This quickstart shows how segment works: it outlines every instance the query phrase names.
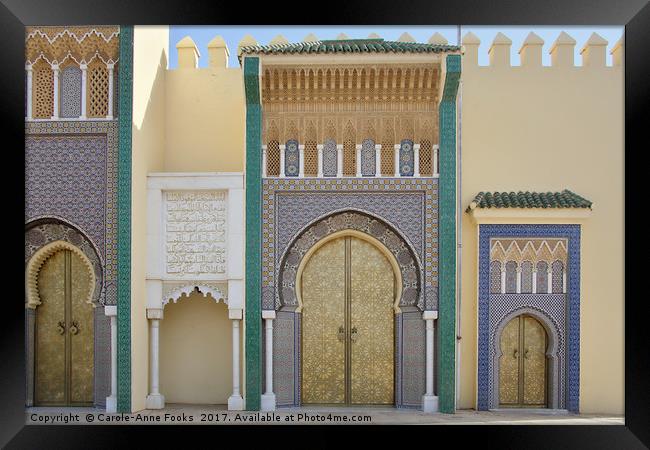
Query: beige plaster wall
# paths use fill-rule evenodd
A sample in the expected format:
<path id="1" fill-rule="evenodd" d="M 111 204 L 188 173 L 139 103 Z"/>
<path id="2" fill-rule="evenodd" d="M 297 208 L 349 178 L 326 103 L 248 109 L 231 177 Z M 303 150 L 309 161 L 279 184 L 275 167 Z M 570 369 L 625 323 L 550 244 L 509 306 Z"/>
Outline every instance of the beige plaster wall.
<path id="1" fill-rule="evenodd" d="M 209 68 L 178 68 L 167 72 L 165 106 L 167 113 L 165 125 L 166 140 L 165 145 L 165 172 L 240 172 L 244 171 L 245 147 L 245 104 L 242 72 L 240 68 L 231 68 L 213 66 Z"/>
<path id="2" fill-rule="evenodd" d="M 479 191 L 557 191 L 567 188 L 594 202 L 592 216 L 582 221 L 581 250 L 581 303 L 580 408 L 583 413 L 624 413 L 624 326 L 623 244 L 624 80 L 622 67 L 512 67 L 508 66 L 480 67 L 465 56 L 463 63 L 461 87 L 462 103 L 461 143 L 462 149 L 462 177 L 460 198 L 463 211 Z M 462 231 L 461 364 L 458 408 L 475 408 L 477 386 L 477 225 L 463 212 Z M 536 219 L 530 223 L 548 223 L 549 219 Z M 527 223 L 525 219 L 514 219 L 512 223 Z"/>
<path id="3" fill-rule="evenodd" d="M 210 296 L 205 297 L 199 293 L 193 292 L 188 298 L 184 294 L 177 303 L 171 302 L 165 306 L 163 319 L 160 326 L 160 389 L 167 403 L 206 404 L 226 404 L 232 392 L 232 326 L 228 317 L 227 305 L 217 302 Z"/>
<path id="4" fill-rule="evenodd" d="M 163 168 L 165 133 L 165 79 L 168 57 L 169 28 L 165 26 L 134 26 L 133 63 L 133 115 L 132 138 L 132 212 L 131 231 L 131 367 L 132 411 L 145 409 L 145 400 L 148 393 L 148 325 L 146 317 L 146 291 L 145 287 L 146 267 L 147 193 L 146 185 L 148 172 L 160 172 Z"/>

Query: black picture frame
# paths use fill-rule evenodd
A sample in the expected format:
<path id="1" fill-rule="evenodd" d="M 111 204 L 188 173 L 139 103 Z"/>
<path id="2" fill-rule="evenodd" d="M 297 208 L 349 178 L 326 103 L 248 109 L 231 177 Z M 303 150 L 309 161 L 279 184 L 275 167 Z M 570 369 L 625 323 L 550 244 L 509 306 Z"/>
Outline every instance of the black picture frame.
<path id="1" fill-rule="evenodd" d="M 263 440 L 262 445 L 280 444 L 288 449 L 309 441 L 307 448 L 341 447 L 343 442 L 352 442 L 339 431 L 362 431 L 386 445 L 438 447 L 476 438 L 479 446 L 503 448 L 588 448 L 592 449 L 645 448 L 650 445 L 650 352 L 647 347 L 650 335 L 644 308 L 647 298 L 635 284 L 645 279 L 643 259 L 632 258 L 647 247 L 644 188 L 634 186 L 635 180 L 644 180 L 645 167 L 641 159 L 647 146 L 644 141 L 650 95 L 650 7 L 645 0 L 610 1 L 600 0 L 553 0 L 534 2 L 460 0 L 443 2 L 416 0 L 393 2 L 385 0 L 316 3 L 312 2 L 252 3 L 199 0 L 155 1 L 114 0 L 100 3 L 84 1 L 3 0 L 0 9 L 0 29 L 2 33 L 2 107 L 4 174 L 4 259 L 1 339 L 0 380 L 0 444 L 12 448 L 109 448 L 134 446 L 141 432 L 149 445 L 168 444 L 178 439 L 186 445 L 200 445 L 199 436 L 204 434 L 211 446 L 223 445 L 223 436 L 241 440 L 230 445 L 250 448 L 253 436 Z M 24 25 L 171 24 L 226 24 L 411 25 L 625 25 L 625 99 L 626 197 L 620 200 L 632 209 L 631 220 L 626 222 L 626 237 L 632 243 L 626 250 L 625 281 L 626 285 L 625 320 L 625 426 L 545 426 L 419 427 L 405 431 L 394 427 L 331 428 L 327 426 L 283 427 L 248 426 L 187 428 L 127 426 L 25 426 L 25 348 L 23 288 L 24 268 L 18 262 L 23 256 L 24 210 L 24 65 Z"/>

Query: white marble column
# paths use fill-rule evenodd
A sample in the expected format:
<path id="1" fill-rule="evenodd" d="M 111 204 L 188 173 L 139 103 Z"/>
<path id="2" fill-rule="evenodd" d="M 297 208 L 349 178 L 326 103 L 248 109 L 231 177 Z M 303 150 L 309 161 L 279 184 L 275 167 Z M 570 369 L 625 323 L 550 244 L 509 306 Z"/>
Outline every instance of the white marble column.
<path id="1" fill-rule="evenodd" d="M 400 144 L 395 144 L 394 147 L 394 173 L 395 177 L 399 177 L 400 175 L 399 153 L 399 150 L 401 146 Z"/>
<path id="2" fill-rule="evenodd" d="M 229 317 L 232 322 L 232 394 L 228 400 L 228 410 L 235 410 L 239 411 L 244 409 L 244 402 L 240 392 L 240 323 L 243 317 L 243 311 L 240 309 L 229 310 Z"/>
<path id="3" fill-rule="evenodd" d="M 356 174 L 357 178 L 362 176 L 361 163 L 361 153 L 362 145 L 357 143 L 356 148 Z"/>
<path id="4" fill-rule="evenodd" d="M 420 177 L 419 158 L 420 144 L 414 144 L 413 149 L 414 147 L 414 177 Z"/>
<path id="5" fill-rule="evenodd" d="M 423 411 L 427 413 L 438 412 L 438 397 L 434 395 L 434 320 L 437 319 L 438 313 L 437 311 L 423 311 L 423 318 L 426 323 L 426 389 L 423 398 Z"/>
<path id="6" fill-rule="evenodd" d="M 439 174 L 438 162 L 438 158 L 439 146 L 435 145 L 432 150 L 433 150 L 432 155 L 432 161 L 433 175 L 435 175 Z"/>
<path id="7" fill-rule="evenodd" d="M 299 176 L 300 178 L 304 178 L 304 150 L 305 146 L 301 143 L 299 146 Z"/>
<path id="8" fill-rule="evenodd" d="M 80 119 L 87 119 L 87 64 L 80 64 L 81 74 L 82 74 L 81 87 L 81 114 Z"/>
<path id="9" fill-rule="evenodd" d="M 337 177 L 341 178 L 342 176 L 343 178 L 343 145 L 341 144 L 337 144 Z"/>
<path id="10" fill-rule="evenodd" d="M 534 266 L 533 268 L 532 273 L 532 293 L 537 293 L 537 270 Z"/>
<path id="11" fill-rule="evenodd" d="M 552 293 L 553 271 L 552 273 L 552 270 L 551 265 L 548 266 L 547 275 L 547 293 Z"/>
<path id="12" fill-rule="evenodd" d="M 520 266 L 519 265 L 516 269 L 516 293 L 521 293 L 521 285 L 522 271 Z"/>
<path id="13" fill-rule="evenodd" d="M 33 70 L 32 65 L 25 65 L 25 69 L 27 73 L 27 91 L 26 96 L 27 94 L 26 117 L 27 121 L 32 119 L 32 95 L 33 88 L 32 90 L 33 80 Z"/>
<path id="14" fill-rule="evenodd" d="M 565 293 L 567 292 L 566 281 L 567 283 L 566 270 L 563 270 L 562 275 L 563 279 L 562 286 L 563 284 L 563 288 L 562 292 Z"/>
<path id="15" fill-rule="evenodd" d="M 501 268 L 501 293 L 504 294 L 506 293 L 506 274 L 505 263 Z"/>
<path id="16" fill-rule="evenodd" d="M 265 322 L 265 392 L 261 397 L 261 411 L 274 411 L 276 407 L 276 400 L 275 395 L 273 392 L 273 321 L 276 316 L 275 310 L 262 310 L 262 317 Z"/>
<path id="17" fill-rule="evenodd" d="M 108 110 L 106 118 L 112 121 L 113 117 L 113 111 L 114 105 L 113 107 L 114 87 L 114 64 L 110 63 L 112 64 L 107 64 L 108 72 Z"/>
<path id="18" fill-rule="evenodd" d="M 267 177 L 267 147 L 266 145 L 262 145 L 262 161 L 261 165 L 262 165 L 261 169 L 262 175 L 263 178 Z"/>
<path id="19" fill-rule="evenodd" d="M 380 167 L 381 165 L 381 144 L 375 144 L 375 177 L 380 177 L 381 175 Z"/>
<path id="20" fill-rule="evenodd" d="M 111 385 L 110 396 L 106 398 L 106 413 L 117 413 L 117 306 L 113 305 L 109 306 L 105 306 L 105 315 L 110 318 L 110 326 L 111 370 Z"/>
<path id="21" fill-rule="evenodd" d="M 318 165 L 317 173 L 317 177 L 322 179 L 323 175 L 323 151 L 324 145 L 322 144 L 317 144 L 317 167 Z"/>
<path id="22" fill-rule="evenodd" d="M 60 103 L 59 99 L 60 95 L 59 82 L 60 68 L 58 64 L 52 64 L 53 78 L 53 114 L 52 119 L 59 119 L 59 111 Z"/>
<path id="23" fill-rule="evenodd" d="M 147 317 L 150 322 L 150 334 L 149 338 L 150 346 L 149 352 L 150 362 L 149 373 L 150 371 L 150 393 L 146 399 L 146 409 L 160 409 L 164 408 L 165 402 L 164 397 L 159 391 L 159 329 L 160 321 L 163 317 L 163 310 L 150 308 L 147 311 Z"/>
<path id="24" fill-rule="evenodd" d="M 281 144 L 279 145 L 280 151 L 280 177 L 283 178 L 285 177 L 285 152 L 286 146 L 285 144 Z"/>

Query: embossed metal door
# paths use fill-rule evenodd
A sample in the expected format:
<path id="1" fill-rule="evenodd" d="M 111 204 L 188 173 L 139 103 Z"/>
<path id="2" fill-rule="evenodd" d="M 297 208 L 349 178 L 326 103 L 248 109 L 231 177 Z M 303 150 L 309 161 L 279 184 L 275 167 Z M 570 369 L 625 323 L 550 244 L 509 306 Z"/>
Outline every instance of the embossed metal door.
<path id="1" fill-rule="evenodd" d="M 394 274 L 390 263 L 377 247 L 366 241 L 356 238 L 348 238 L 349 276 L 349 288 L 350 366 L 349 382 L 350 392 L 348 397 L 353 404 L 394 404 L 394 314 L 393 309 L 394 287 Z"/>
<path id="2" fill-rule="evenodd" d="M 525 315 L 514 317 L 504 328 L 500 337 L 501 353 L 499 361 L 499 402 L 502 407 L 546 407 L 546 401 L 547 368 L 546 359 L 547 336 L 543 327 L 535 318 Z"/>
<path id="3" fill-rule="evenodd" d="M 93 402 L 94 367 L 93 348 L 94 336 L 93 307 L 86 302 L 91 283 L 90 276 L 84 267 L 80 257 L 67 249 L 56 253 L 46 260 L 38 275 L 38 286 L 41 304 L 37 307 L 35 337 L 35 405 L 87 405 Z"/>
<path id="4" fill-rule="evenodd" d="M 393 314 L 394 278 L 392 267 L 386 258 L 374 245 L 356 237 L 342 237 L 324 244 L 308 261 L 302 275 L 303 322 L 302 327 L 302 404 L 392 404 L 394 400 L 394 318 Z"/>
<path id="5" fill-rule="evenodd" d="M 341 327 L 345 324 L 345 280 L 346 276 L 345 257 L 345 237 L 325 243 L 307 262 L 302 275 L 302 298 L 303 302 L 302 325 L 302 403 L 312 403 L 341 404 L 346 402 L 345 363 L 346 347 L 344 331 Z"/>

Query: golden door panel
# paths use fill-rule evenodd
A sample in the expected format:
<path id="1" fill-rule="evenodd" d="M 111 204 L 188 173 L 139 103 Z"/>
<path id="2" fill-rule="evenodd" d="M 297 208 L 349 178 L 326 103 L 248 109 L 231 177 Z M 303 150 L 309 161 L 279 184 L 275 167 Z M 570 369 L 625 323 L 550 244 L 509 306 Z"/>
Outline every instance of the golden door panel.
<path id="1" fill-rule="evenodd" d="M 546 352 L 547 340 L 546 333 L 542 325 L 533 317 L 523 315 L 514 318 L 504 327 L 500 340 L 502 354 L 499 360 L 499 403 L 503 406 L 534 407 L 546 407 Z"/>
<path id="2" fill-rule="evenodd" d="M 393 302 L 394 296 L 394 276 L 392 267 L 384 255 L 373 244 L 357 238 L 350 238 L 350 272 L 351 286 L 350 295 L 351 355 L 350 364 L 351 403 L 362 404 L 392 404 L 394 400 L 394 336 L 393 332 L 394 322 Z"/>
<path id="3" fill-rule="evenodd" d="M 59 252 L 49 257 L 41 268 L 38 277 L 38 286 L 41 303 L 36 310 L 35 353 L 35 405 L 62 404 L 66 401 L 65 391 L 66 387 L 66 348 L 65 344 L 66 340 L 64 327 L 65 315 L 65 252 Z"/>
<path id="4" fill-rule="evenodd" d="M 93 349 L 94 343 L 94 315 L 93 306 L 87 302 L 88 295 L 91 284 L 90 274 L 85 268 L 81 259 L 78 255 L 71 253 L 71 312 L 70 316 L 71 322 L 68 328 L 71 348 L 70 355 L 71 359 L 70 384 L 71 388 L 70 395 L 70 401 L 74 403 L 88 403 L 93 401 L 94 359 Z"/>
<path id="5" fill-rule="evenodd" d="M 519 316 L 509 322 L 503 329 L 500 340 L 501 355 L 499 361 L 499 400 L 501 405 L 517 405 L 519 400 Z"/>
<path id="6" fill-rule="evenodd" d="M 543 327 L 536 319 L 527 316 L 523 318 L 523 404 L 531 406 L 544 406 L 546 402 L 546 333 Z"/>
<path id="7" fill-rule="evenodd" d="M 345 403 L 345 341 L 339 339 L 339 328 L 345 326 L 345 238 L 339 238 L 325 244 L 313 254 L 303 270 L 302 279 L 302 298 L 303 302 L 302 321 L 302 402 L 306 404 L 311 403 Z"/>
<path id="8" fill-rule="evenodd" d="M 38 277 L 38 286 L 41 302 L 36 311 L 35 348 L 35 405 L 57 405 L 88 404 L 93 402 L 94 368 L 94 322 L 93 305 L 86 303 L 91 285 L 91 279 L 80 257 L 67 249 L 50 256 L 40 270 Z"/>

